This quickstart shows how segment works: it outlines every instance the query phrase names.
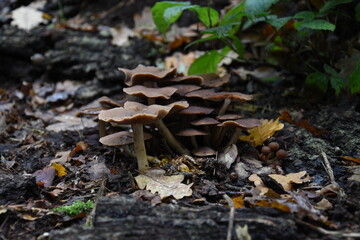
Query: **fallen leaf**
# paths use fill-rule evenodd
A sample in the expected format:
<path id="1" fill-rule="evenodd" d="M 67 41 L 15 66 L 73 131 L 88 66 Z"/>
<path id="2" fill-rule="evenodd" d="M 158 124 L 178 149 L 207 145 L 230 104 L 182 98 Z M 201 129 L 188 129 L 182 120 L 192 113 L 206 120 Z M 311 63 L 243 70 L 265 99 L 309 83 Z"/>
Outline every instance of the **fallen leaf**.
<path id="1" fill-rule="evenodd" d="M 126 45 L 129 41 L 129 38 L 135 36 L 135 32 L 125 26 L 118 26 L 120 27 L 110 28 L 111 36 L 112 34 L 112 39 L 111 43 L 114 45 L 118 46 L 122 46 Z"/>
<path id="2" fill-rule="evenodd" d="M 57 176 L 60 177 L 66 176 L 67 174 L 65 167 L 64 168 L 61 164 L 57 163 L 53 163 L 51 167 L 56 170 Z"/>
<path id="3" fill-rule="evenodd" d="M 243 196 L 237 196 L 239 197 L 235 197 L 231 198 L 233 202 L 235 208 L 242 208 L 246 207 L 244 205 L 244 200 Z"/>
<path id="4" fill-rule="evenodd" d="M 260 177 L 256 174 L 251 174 L 253 175 L 250 175 L 248 179 L 253 182 L 257 190 L 259 190 L 260 194 L 260 195 L 264 195 L 269 192 L 270 189 L 267 187 L 265 185 Z"/>
<path id="5" fill-rule="evenodd" d="M 218 155 L 218 159 L 217 160 L 218 162 L 223 164 L 224 165 L 229 169 L 236 159 L 238 155 L 238 150 L 236 145 L 234 144 L 233 144 L 227 148 L 222 152 Z"/>
<path id="6" fill-rule="evenodd" d="M 79 118 L 69 115 L 62 114 L 61 116 L 57 116 L 53 119 L 60 122 L 52 124 L 46 127 L 46 130 L 51 131 L 59 132 L 62 131 L 77 131 L 82 130 L 85 128 L 91 128 L 96 127 L 97 123 L 95 122 L 91 119 L 83 118 Z"/>
<path id="7" fill-rule="evenodd" d="M 36 179 L 36 183 L 37 181 L 38 185 L 42 185 L 42 182 L 44 187 L 48 187 L 52 185 L 53 180 L 56 174 L 56 170 L 49 166 L 48 166 L 44 168 L 44 169 L 36 171 L 37 172 L 33 173 L 33 177 L 34 175 Z"/>
<path id="8" fill-rule="evenodd" d="M 251 142 L 253 146 L 258 146 L 262 145 L 264 141 L 273 136 L 276 131 L 283 129 L 284 125 L 284 124 L 279 122 L 279 118 L 275 119 L 277 120 L 268 120 L 262 119 L 260 120 L 262 124 L 262 125 L 246 130 L 250 134 L 246 136 L 240 136 L 240 138 L 239 139 L 243 141 L 247 141 Z"/>
<path id="9" fill-rule="evenodd" d="M 255 205 L 258 206 L 274 208 L 278 209 L 284 212 L 291 212 L 291 209 L 286 205 L 282 203 L 275 199 L 265 199 L 267 200 L 262 200 L 256 201 Z"/>
<path id="10" fill-rule="evenodd" d="M 322 200 L 317 203 L 316 204 L 316 208 L 318 209 L 325 210 L 330 209 L 334 206 L 325 198 L 322 199 Z"/>
<path id="11" fill-rule="evenodd" d="M 110 172 L 110 171 L 105 164 L 106 163 L 96 163 L 88 169 L 89 177 L 92 180 L 94 180 L 102 178 L 103 176 L 107 176 Z"/>
<path id="12" fill-rule="evenodd" d="M 360 165 L 360 158 L 355 158 L 347 156 L 340 156 L 340 158 L 351 161 L 357 163 L 359 163 Z"/>
<path id="13" fill-rule="evenodd" d="M 31 7 L 27 6 L 22 6 L 12 11 L 12 16 L 13 22 L 12 20 L 11 24 L 16 26 L 21 29 L 27 30 L 28 31 L 38 26 L 39 24 L 48 22 L 47 21 L 47 20 L 43 18 L 43 13 Z"/>
<path id="14" fill-rule="evenodd" d="M 161 169 L 149 169 L 146 173 L 138 175 L 135 179 L 140 189 L 146 189 L 153 193 L 158 193 L 162 199 L 172 196 L 176 199 L 180 199 L 186 196 L 191 196 L 192 194 L 191 186 L 194 184 L 192 183 L 188 185 L 181 183 L 184 179 L 184 175 L 180 174 L 179 175 L 165 176 L 165 171 Z"/>
<path id="15" fill-rule="evenodd" d="M 292 117 L 288 111 L 284 111 L 282 112 L 281 113 L 280 120 L 282 120 L 298 126 L 307 130 L 313 135 L 316 136 L 322 135 L 326 132 L 325 131 L 324 129 L 320 129 L 313 126 L 308 122 L 308 120 L 303 119 L 296 121 L 292 119 Z"/>
<path id="16" fill-rule="evenodd" d="M 280 184 L 281 184 L 285 191 L 290 191 L 292 188 L 292 183 L 301 184 L 310 181 L 311 177 L 308 176 L 304 177 L 307 173 L 306 171 L 300 171 L 302 172 L 295 173 L 291 173 L 284 176 L 283 175 L 275 174 L 269 174 L 269 177 L 273 178 L 275 180 Z"/>

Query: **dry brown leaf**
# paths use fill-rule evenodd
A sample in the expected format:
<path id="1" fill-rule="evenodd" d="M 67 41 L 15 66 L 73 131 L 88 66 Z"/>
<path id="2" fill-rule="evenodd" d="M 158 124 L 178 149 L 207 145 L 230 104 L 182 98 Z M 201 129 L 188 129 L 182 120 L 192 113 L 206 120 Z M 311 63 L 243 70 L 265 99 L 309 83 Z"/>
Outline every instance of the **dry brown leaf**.
<path id="1" fill-rule="evenodd" d="M 222 152 L 218 155 L 218 157 L 217 161 L 224 165 L 229 169 L 233 163 L 234 163 L 238 155 L 238 150 L 236 145 L 234 144 L 233 144 L 227 148 Z"/>
<path id="2" fill-rule="evenodd" d="M 258 206 L 274 208 L 278 209 L 284 212 L 291 212 L 291 209 L 286 205 L 275 199 L 265 199 L 267 200 L 262 200 L 256 201 L 255 205 Z"/>
<path id="3" fill-rule="evenodd" d="M 270 189 L 267 187 L 265 185 L 260 177 L 256 174 L 251 174 L 253 175 L 250 175 L 248 179 L 253 182 L 257 190 L 258 189 L 260 191 L 260 195 L 264 195 L 268 193 Z"/>
<path id="4" fill-rule="evenodd" d="M 347 156 L 340 156 L 340 158 L 354 162 L 360 164 L 360 158 L 355 158 Z"/>
<path id="5" fill-rule="evenodd" d="M 282 120 L 298 126 L 307 130 L 310 131 L 312 135 L 317 136 L 322 135 L 326 132 L 324 131 L 326 130 L 317 128 L 311 125 L 310 124 L 306 119 L 297 120 L 293 120 L 293 119 L 289 112 L 285 111 L 281 112 L 280 120 Z"/>
<path id="6" fill-rule="evenodd" d="M 290 191 L 292 188 L 292 183 L 301 184 L 310 181 L 311 177 L 308 176 L 304 177 L 307 173 L 306 171 L 300 171 L 302 172 L 295 173 L 291 173 L 284 176 L 283 175 L 275 174 L 269 174 L 269 177 L 273 178 L 276 181 L 280 184 L 281 184 L 285 191 Z"/>
<path id="7" fill-rule="evenodd" d="M 281 130 L 284 126 L 284 124 L 279 122 L 279 118 L 275 119 L 277 120 L 271 120 L 261 119 L 262 125 L 253 128 L 246 131 L 250 134 L 246 136 L 240 136 L 240 140 L 244 141 L 248 141 L 252 143 L 254 147 L 255 146 L 259 146 L 262 145 L 264 141 L 273 136 L 276 131 Z"/>
<path id="8" fill-rule="evenodd" d="M 62 131 L 77 131 L 81 130 L 85 128 L 94 128 L 98 124 L 91 119 L 83 118 L 79 118 L 69 115 L 62 114 L 61 116 L 57 116 L 53 119 L 60 122 L 52 124 L 46 127 L 46 130 L 51 131 L 59 132 Z"/>
<path id="9" fill-rule="evenodd" d="M 145 173 L 135 177 L 135 179 L 140 189 L 146 189 L 153 193 L 158 193 L 162 199 L 172 196 L 176 199 L 180 199 L 186 196 L 192 196 L 192 191 L 191 186 L 193 185 L 192 183 L 188 185 L 181 183 L 184 179 L 184 175 L 178 174 L 180 175 L 165 176 L 165 171 L 161 169 L 150 169 Z"/>
<path id="10" fill-rule="evenodd" d="M 49 166 L 48 166 L 44 168 L 44 169 L 36 171 L 37 172 L 33 173 L 33 176 L 35 176 L 37 184 L 39 185 L 43 185 L 44 187 L 48 187 L 52 185 L 53 180 L 56 174 L 56 170 L 52 168 Z"/>

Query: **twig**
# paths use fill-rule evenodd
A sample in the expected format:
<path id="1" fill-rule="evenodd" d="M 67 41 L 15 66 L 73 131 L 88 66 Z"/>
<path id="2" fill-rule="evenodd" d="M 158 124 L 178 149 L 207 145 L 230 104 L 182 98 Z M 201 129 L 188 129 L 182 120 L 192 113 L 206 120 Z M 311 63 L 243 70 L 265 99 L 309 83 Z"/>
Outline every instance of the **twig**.
<path id="1" fill-rule="evenodd" d="M 104 177 L 102 181 L 98 191 L 96 197 L 94 205 L 94 207 L 87 217 L 85 225 L 87 227 L 93 227 L 94 219 L 98 202 L 100 197 L 102 197 L 104 193 L 105 185 L 106 181 L 106 177 Z"/>
<path id="2" fill-rule="evenodd" d="M 330 231 L 320 227 L 315 226 L 311 224 L 300 220 L 296 220 L 296 222 L 300 224 L 308 227 L 319 232 L 320 233 L 326 235 L 335 236 L 341 238 L 360 238 L 360 233 L 358 232 L 350 232 L 334 231 Z"/>
<path id="3" fill-rule="evenodd" d="M 327 157 L 326 153 L 322 151 L 321 154 L 324 162 L 323 165 L 330 179 L 331 185 L 333 185 L 339 191 L 335 192 L 342 198 L 346 197 L 346 193 L 344 191 L 339 185 L 336 181 L 334 175 L 331 165 Z"/>
<path id="4" fill-rule="evenodd" d="M 224 194 L 223 196 L 227 202 L 230 208 L 230 211 L 229 220 L 227 232 L 227 240 L 231 240 L 232 236 L 233 227 L 234 223 L 235 207 L 233 202 L 231 198 L 228 195 Z"/>

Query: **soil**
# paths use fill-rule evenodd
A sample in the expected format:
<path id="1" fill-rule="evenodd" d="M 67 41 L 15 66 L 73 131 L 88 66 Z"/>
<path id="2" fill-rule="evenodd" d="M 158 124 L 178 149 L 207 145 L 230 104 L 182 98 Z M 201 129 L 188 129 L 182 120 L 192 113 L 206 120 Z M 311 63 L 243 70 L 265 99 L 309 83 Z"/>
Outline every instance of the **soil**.
<path id="1" fill-rule="evenodd" d="M 124 76 L 118 71 L 118 67 L 133 69 L 139 64 L 154 65 L 156 60 L 170 54 L 157 51 L 159 46 L 147 39 L 133 38 L 127 47 L 112 46 L 110 36 L 101 31 L 85 31 L 68 28 L 51 28 L 40 26 L 28 32 L 10 25 L 8 20 L 2 17 L 0 23 L 0 79 L 1 83 L 0 132 L 0 239 L 221 239 L 228 237 L 228 225 L 231 218 L 231 210 L 223 196 L 237 197 L 250 194 L 255 185 L 246 177 L 238 176 L 232 179 L 236 163 L 229 169 L 218 164 L 215 158 L 196 159 L 202 172 L 186 175 L 186 180 L 194 183 L 192 196 L 177 200 L 171 197 L 157 203 L 154 196 L 147 196 L 143 191 L 136 197 L 137 187 L 133 179 L 138 173 L 133 159 L 113 148 L 103 146 L 98 142 L 99 136 L 96 126 L 76 130 L 50 131 L 46 128 L 54 123 L 54 117 L 79 111 L 98 98 L 105 95 L 115 99 L 121 99 Z M 248 229 L 243 234 L 250 234 L 252 239 L 334 239 L 359 237 L 360 201 L 360 166 L 344 157 L 360 158 L 360 96 L 342 96 L 335 98 L 307 88 L 293 76 L 272 84 L 262 82 L 255 79 L 243 80 L 233 74 L 230 83 L 222 89 L 254 94 L 256 99 L 238 111 L 249 117 L 275 119 L 286 110 L 292 117 L 293 123 L 283 121 L 285 127 L 266 142 L 277 141 L 287 152 L 286 159 L 272 163 L 262 163 L 259 169 L 249 170 L 249 174 L 258 172 L 268 188 L 276 189 L 274 181 L 266 181 L 266 176 L 259 173 L 264 169 L 271 169 L 283 174 L 305 171 L 312 179 L 310 185 L 298 185 L 296 212 L 281 211 L 274 207 L 250 206 L 235 209 L 233 217 L 232 239 L 249 239 L 239 237 L 239 226 L 247 225 Z M 145 6 L 151 6 L 157 1 L 129 1 L 128 5 L 122 7 L 123 1 L 110 1 L 100 7 L 98 1 L 64 1 L 64 14 L 69 18 L 78 14 L 86 19 L 91 19 L 95 12 L 104 14 L 91 24 L 112 26 L 119 21 L 132 26 L 131 17 Z M 69 174 L 61 178 L 54 176 L 51 186 L 43 186 L 36 181 L 37 172 L 47 168 L 58 152 L 72 150 L 81 141 L 89 145 L 81 150 L 76 150 L 66 166 Z M 96 206 L 92 212 L 69 216 L 50 210 L 65 204 L 69 205 L 77 200 L 85 201 L 94 199 Z M 247 142 L 238 142 L 240 157 L 236 162 L 246 162 L 248 157 L 259 153 Z M 62 95 L 55 95 L 54 87 L 68 79 L 72 80 Z M 324 166 L 323 152 L 327 156 L 337 184 L 335 186 Z M 6 1 L 2 3 L 11 10 L 27 1 Z M 324 209 L 312 207 L 325 198 L 332 206 Z M 57 13 L 56 1 L 49 1 L 45 8 Z M 304 120 L 312 127 L 310 131 L 293 122 Z M 178 158 L 170 151 L 160 151 L 165 158 Z M 214 7 L 221 9 L 226 5 L 226 1 L 219 1 Z M 36 102 L 34 95 L 41 96 L 42 91 L 45 102 Z M 37 53 L 40 61 L 30 60 Z M 49 169 L 45 176 L 55 173 Z M 171 163 L 166 170 L 171 173 Z M 306 193 L 307 198 L 298 197 Z M 322 195 L 315 191 L 325 191 Z"/>

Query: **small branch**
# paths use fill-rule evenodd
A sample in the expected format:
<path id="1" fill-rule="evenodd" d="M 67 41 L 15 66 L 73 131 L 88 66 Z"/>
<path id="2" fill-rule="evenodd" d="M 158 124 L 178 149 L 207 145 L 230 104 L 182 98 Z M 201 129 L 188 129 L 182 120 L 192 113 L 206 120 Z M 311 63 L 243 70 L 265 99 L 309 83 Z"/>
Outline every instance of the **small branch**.
<path id="1" fill-rule="evenodd" d="M 335 186 L 338 190 L 337 194 L 342 198 L 346 197 L 346 193 L 344 191 L 339 185 L 336 181 L 334 175 L 331 165 L 327 157 L 326 153 L 322 151 L 321 154 L 324 162 L 323 165 L 330 179 L 331 185 Z"/>
<path id="2" fill-rule="evenodd" d="M 235 207 L 232 200 L 228 195 L 224 194 L 223 196 L 229 205 L 230 209 L 229 221 L 228 226 L 227 232 L 227 236 L 226 240 L 231 240 L 232 236 L 233 227 L 234 223 Z"/>
<path id="3" fill-rule="evenodd" d="M 337 237 L 342 238 L 360 238 L 360 232 L 348 232 L 334 231 L 330 231 L 325 229 L 300 220 L 296 220 L 296 222 L 300 224 L 308 227 L 319 232 L 320 233 L 325 235 Z"/>
<path id="4" fill-rule="evenodd" d="M 96 209 L 99 199 L 103 196 L 105 188 L 106 178 L 105 176 L 102 181 L 96 196 L 94 206 L 92 210 L 89 214 L 86 219 L 85 226 L 88 227 L 93 227 L 94 225 L 94 219 L 96 211 Z"/>

